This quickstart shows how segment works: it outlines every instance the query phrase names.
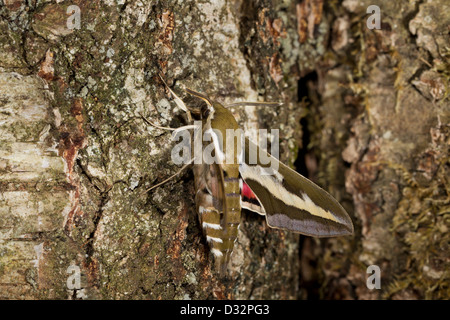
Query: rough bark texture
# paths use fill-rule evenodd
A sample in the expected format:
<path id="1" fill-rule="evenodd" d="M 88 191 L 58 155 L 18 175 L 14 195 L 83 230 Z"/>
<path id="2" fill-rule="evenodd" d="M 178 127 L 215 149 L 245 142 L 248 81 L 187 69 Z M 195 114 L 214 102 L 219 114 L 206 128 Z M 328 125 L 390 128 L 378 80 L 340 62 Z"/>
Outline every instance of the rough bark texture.
<path id="1" fill-rule="evenodd" d="M 292 299 L 301 298 L 362 299 L 449 298 L 449 122 L 448 79 L 449 8 L 445 1 L 328 1 L 315 0 L 115 1 L 76 1 L 2 0 L 0 14 L 0 298 L 19 299 L 65 298 L 112 299 Z M 350 213 L 356 228 L 355 236 L 327 240 L 302 237 L 268 228 L 262 216 L 244 213 L 228 279 L 217 278 L 194 208 L 193 175 L 189 172 L 149 193 L 144 191 L 179 170 L 169 159 L 173 143 L 168 132 L 147 125 L 139 114 L 168 127 L 183 126 L 182 112 L 174 106 L 157 75 L 161 71 L 175 91 L 187 86 L 226 103 L 242 100 L 282 101 L 286 104 L 276 109 L 249 108 L 232 110 L 243 128 L 280 129 L 280 158 L 332 193 Z M 367 265 L 378 264 L 382 272 L 382 290 L 369 290 L 366 285 Z M 381 7 L 381 30 L 366 28 L 366 8 L 373 3 Z M 78 5 L 81 13 L 80 30 L 67 28 L 67 6 Z M 68 290 L 69 266 L 81 267 L 82 281 L 80 290 Z"/>

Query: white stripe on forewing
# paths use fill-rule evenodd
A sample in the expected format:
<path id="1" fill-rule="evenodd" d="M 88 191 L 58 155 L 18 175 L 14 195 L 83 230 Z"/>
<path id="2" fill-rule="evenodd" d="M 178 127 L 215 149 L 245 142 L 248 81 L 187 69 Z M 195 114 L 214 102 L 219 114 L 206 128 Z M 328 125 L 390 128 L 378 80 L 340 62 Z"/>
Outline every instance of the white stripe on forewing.
<path id="1" fill-rule="evenodd" d="M 247 201 L 243 201 L 241 196 L 241 202 L 240 200 L 241 208 L 249 210 L 258 214 L 261 215 L 265 216 L 266 214 L 266 213 L 259 210 L 264 210 L 263 208 L 259 206 Z M 257 209 L 253 208 L 255 207 L 259 209 Z"/>
<path id="2" fill-rule="evenodd" d="M 244 163 L 240 165 L 244 169 L 240 172 L 243 172 L 244 179 L 248 178 L 256 181 L 269 190 L 269 191 L 273 196 L 282 201 L 287 205 L 306 211 L 313 215 L 340 223 L 344 223 L 334 215 L 329 211 L 324 209 L 313 202 L 306 193 L 300 191 L 302 198 L 290 192 L 283 187 L 281 183 L 277 182 L 269 175 L 264 175 L 254 166 L 249 166 Z"/>

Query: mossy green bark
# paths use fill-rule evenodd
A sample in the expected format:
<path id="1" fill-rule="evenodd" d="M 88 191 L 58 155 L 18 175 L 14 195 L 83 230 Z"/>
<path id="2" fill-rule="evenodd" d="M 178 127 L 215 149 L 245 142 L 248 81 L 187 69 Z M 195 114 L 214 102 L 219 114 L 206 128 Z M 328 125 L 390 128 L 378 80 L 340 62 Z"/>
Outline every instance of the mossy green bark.
<path id="1" fill-rule="evenodd" d="M 449 123 L 450 107 L 448 99 L 448 49 L 442 44 L 449 39 L 445 29 L 450 19 L 446 2 L 368 1 L 348 1 L 336 7 L 336 17 L 331 31 L 332 47 L 316 70 L 317 79 L 310 82 L 308 96 L 311 100 L 311 111 L 307 117 L 307 124 L 311 133 L 309 157 L 317 160 L 311 167 L 320 184 L 325 185 L 349 210 L 354 211 L 356 226 L 355 239 L 339 239 L 319 242 L 308 239 L 302 251 L 306 263 L 318 265 L 320 271 L 314 270 L 304 273 L 305 297 L 360 299 L 449 299 L 448 249 L 449 237 L 447 232 L 449 215 L 448 197 Z M 366 284 L 368 265 L 378 265 L 381 270 L 381 290 L 370 290 Z M 371 14 L 366 14 L 366 8 L 374 4 L 380 7 L 381 29 L 369 29 L 365 23 Z M 316 282 L 322 283 L 321 288 L 313 287 Z"/>

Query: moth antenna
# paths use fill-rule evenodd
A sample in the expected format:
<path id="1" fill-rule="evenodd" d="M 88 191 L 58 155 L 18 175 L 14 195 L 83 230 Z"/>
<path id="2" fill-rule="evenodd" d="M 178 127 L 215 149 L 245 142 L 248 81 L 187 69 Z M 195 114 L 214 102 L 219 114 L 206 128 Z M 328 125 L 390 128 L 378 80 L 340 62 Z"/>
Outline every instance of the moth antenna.
<path id="1" fill-rule="evenodd" d="M 190 112 L 187 107 L 182 100 L 182 99 L 177 96 L 174 91 L 170 89 L 170 88 L 165 81 L 162 76 L 160 72 L 158 75 L 173 97 L 175 102 L 179 108 L 186 112 L 188 119 L 189 122 L 192 122 L 192 117 Z"/>
<path id="2" fill-rule="evenodd" d="M 144 116 L 140 113 L 139 114 L 144 121 L 148 124 L 159 129 L 174 131 L 178 129 L 174 128 L 173 128 L 161 126 L 155 124 L 149 120 Z"/>
<path id="3" fill-rule="evenodd" d="M 190 94 L 199 98 L 205 101 L 208 105 L 212 107 L 213 103 L 212 102 L 207 96 L 196 91 L 192 90 L 188 88 L 186 88 L 185 91 Z"/>
<path id="4" fill-rule="evenodd" d="M 260 106 L 269 107 L 277 107 L 283 105 L 283 103 L 281 102 L 255 102 L 241 101 L 243 102 L 238 102 L 229 104 L 225 106 L 226 108 L 235 107 L 242 107 L 249 106 L 262 107 Z"/>
<path id="5" fill-rule="evenodd" d="M 146 193 L 166 183 L 174 178 L 182 172 L 192 164 L 193 160 L 192 158 L 189 163 L 186 164 L 179 170 L 174 174 L 168 178 L 161 182 L 147 189 L 146 189 L 144 193 Z"/>
<path id="6" fill-rule="evenodd" d="M 174 132 L 174 134 L 176 134 L 181 131 L 185 130 L 194 129 L 197 127 L 195 124 L 183 126 L 178 128 L 174 128 L 161 126 L 155 124 L 150 121 L 141 114 L 139 113 L 143 120 L 149 124 L 150 125 L 159 129 L 165 130 L 169 130 Z"/>

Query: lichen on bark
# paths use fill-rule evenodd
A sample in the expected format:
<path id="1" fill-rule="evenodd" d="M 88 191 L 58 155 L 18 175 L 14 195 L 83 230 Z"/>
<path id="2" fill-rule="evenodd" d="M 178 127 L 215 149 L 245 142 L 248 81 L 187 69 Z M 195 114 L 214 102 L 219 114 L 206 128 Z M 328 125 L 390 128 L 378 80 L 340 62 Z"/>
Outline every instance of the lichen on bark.
<path id="1" fill-rule="evenodd" d="M 175 299 L 412 298 L 448 298 L 448 138 L 449 109 L 448 98 L 448 10 L 439 9 L 446 3 L 378 1 L 382 15 L 382 30 L 367 30 L 364 17 L 370 1 L 255 0 L 173 1 L 74 0 L 69 4 L 80 7 L 80 29 L 68 29 L 68 2 L 8 0 L 0 3 L 0 298 Z M 144 191 L 179 170 L 169 157 L 173 143 L 169 132 L 149 126 L 141 115 L 164 126 L 179 127 L 186 121 L 159 79 L 159 72 L 178 94 L 187 86 L 223 103 L 251 100 L 284 102 L 283 107 L 231 109 L 240 125 L 247 130 L 258 128 L 280 129 L 280 158 L 332 193 L 351 214 L 355 224 L 355 236 L 329 240 L 319 240 L 270 229 L 262 217 L 245 212 L 230 268 L 230 277 L 226 281 L 212 272 L 212 261 L 195 212 L 193 178 L 189 171 L 149 193 Z M 368 289 L 365 284 L 367 265 L 378 264 L 382 270 L 382 291 Z M 81 288 L 68 288 L 69 266 L 78 266 L 82 274 Z"/>

